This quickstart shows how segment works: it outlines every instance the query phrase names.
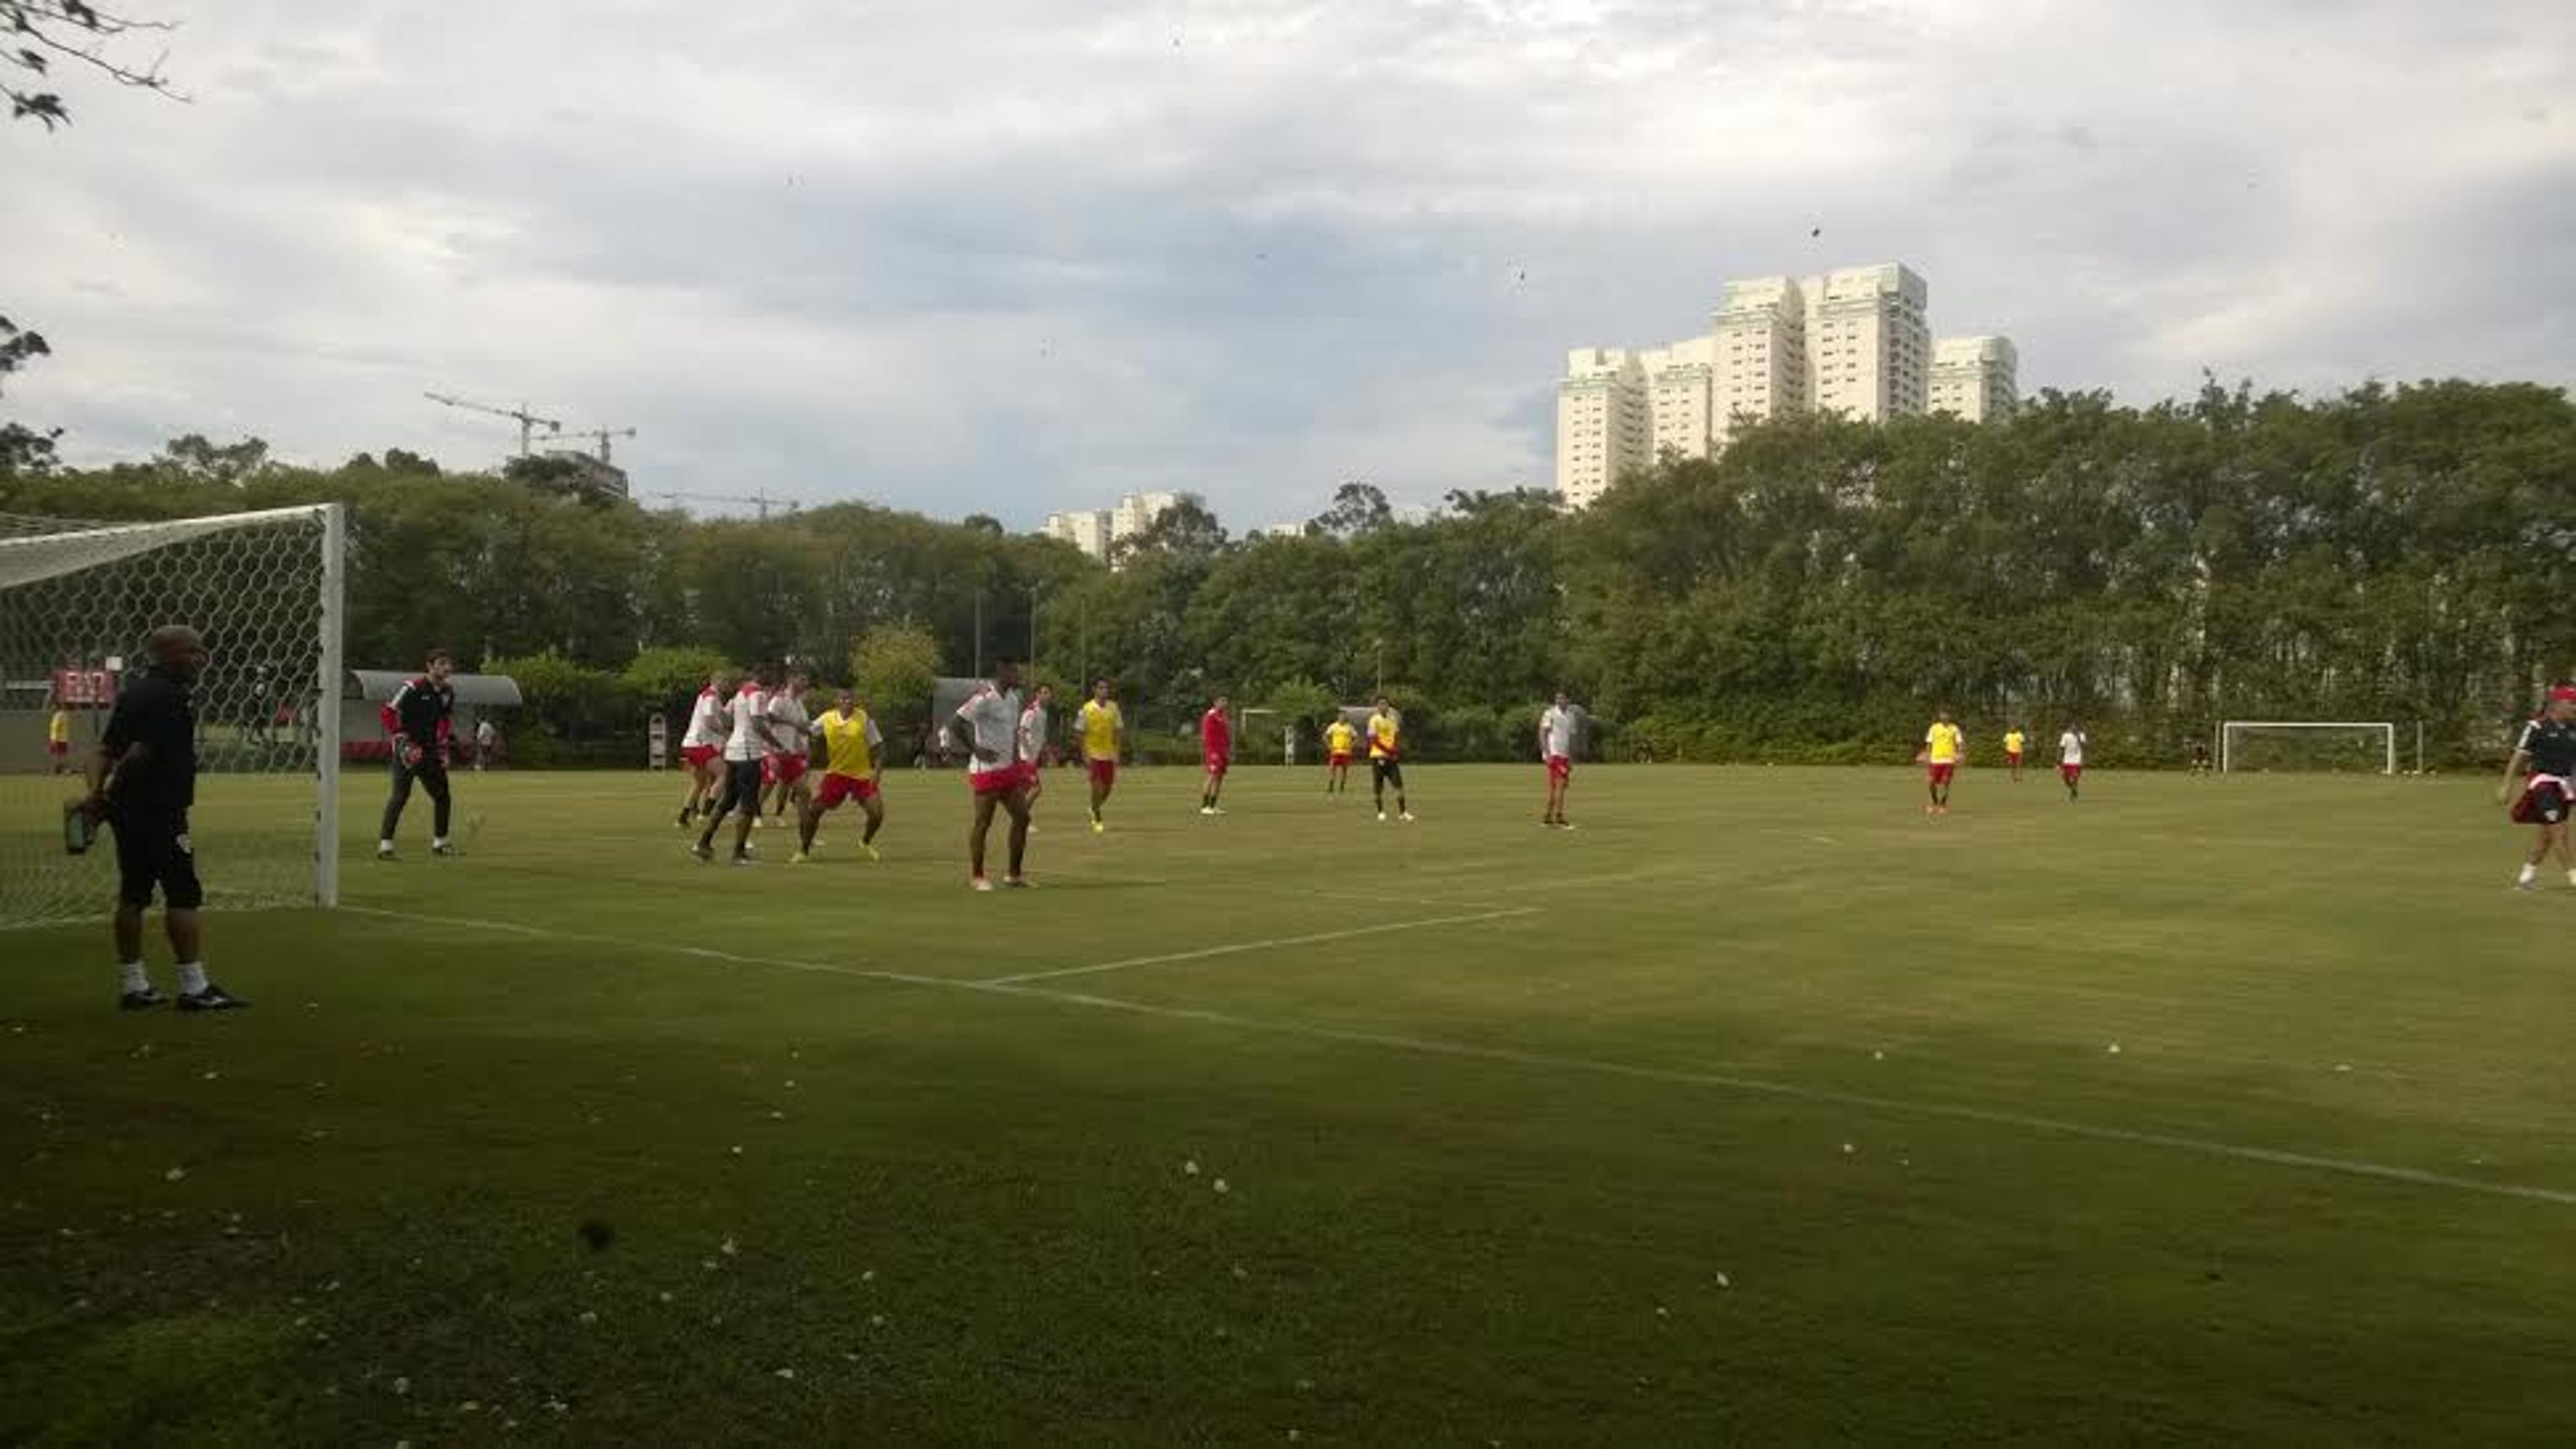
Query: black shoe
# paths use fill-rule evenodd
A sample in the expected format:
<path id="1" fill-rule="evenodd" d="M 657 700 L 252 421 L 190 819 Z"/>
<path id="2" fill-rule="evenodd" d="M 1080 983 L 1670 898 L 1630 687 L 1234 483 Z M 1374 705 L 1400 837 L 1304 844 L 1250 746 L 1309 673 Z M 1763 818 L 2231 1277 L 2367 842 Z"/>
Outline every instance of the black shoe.
<path id="1" fill-rule="evenodd" d="M 148 985 L 143 989 L 121 993 L 119 1001 L 120 1009 L 130 1011 L 151 1009 L 166 1004 L 170 999 L 155 988 Z"/>
<path id="2" fill-rule="evenodd" d="M 712 850 L 704 841 L 691 844 L 688 853 L 697 860 L 703 863 L 712 859 Z"/>
<path id="3" fill-rule="evenodd" d="M 177 1009 L 182 1012 L 222 1011 L 245 1008 L 251 1004 L 246 1001 L 232 996 L 210 981 L 202 991 L 182 994 L 177 997 Z"/>
<path id="4" fill-rule="evenodd" d="M 694 812 L 690 809 L 684 808 L 678 815 L 678 828 L 687 829 L 692 825 Z"/>

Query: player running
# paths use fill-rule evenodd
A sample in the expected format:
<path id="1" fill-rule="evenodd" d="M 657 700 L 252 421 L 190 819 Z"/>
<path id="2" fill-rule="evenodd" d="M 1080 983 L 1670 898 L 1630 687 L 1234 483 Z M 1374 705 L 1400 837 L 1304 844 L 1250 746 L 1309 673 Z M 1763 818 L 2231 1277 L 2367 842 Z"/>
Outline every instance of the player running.
<path id="1" fill-rule="evenodd" d="M 1008 872 L 1002 884 L 1016 889 L 1029 886 L 1023 871 L 1029 823 L 1028 786 L 1031 767 L 1018 758 L 1020 706 L 1018 664 L 1006 659 L 997 663 L 995 677 L 964 702 L 944 727 L 949 740 L 963 745 L 969 754 L 968 777 L 974 805 L 969 841 L 971 887 L 980 892 L 994 889 L 985 869 L 987 838 L 997 807 L 1009 815 Z"/>
<path id="2" fill-rule="evenodd" d="M 1093 681 L 1092 696 L 1078 711 L 1077 724 L 1089 782 L 1089 818 L 1093 833 L 1105 832 L 1102 811 L 1114 787 L 1119 759 L 1123 749 L 1123 715 L 1113 698 L 1110 681 L 1104 678 Z"/>
<path id="3" fill-rule="evenodd" d="M 730 726 L 723 753 L 726 776 L 725 789 L 716 807 L 706 814 L 704 828 L 689 852 L 702 863 L 712 859 L 714 834 L 728 816 L 738 814 L 731 863 L 737 867 L 754 864 L 748 838 L 761 808 L 764 760 L 779 748 L 769 713 L 769 690 L 778 681 L 774 669 L 764 668 L 748 676 L 733 696 L 730 707 Z"/>
<path id="4" fill-rule="evenodd" d="M 2017 784 L 2021 777 L 2026 741 L 2026 734 L 2022 727 L 2017 725 L 2004 734 L 2003 743 L 2005 758 L 2009 771 L 2009 779 Z"/>
<path id="5" fill-rule="evenodd" d="M 690 718 L 680 746 L 681 757 L 691 776 L 691 788 L 677 819 L 680 829 L 687 829 L 712 795 L 718 794 L 722 775 L 721 756 L 730 721 L 724 693 L 731 683 L 730 671 L 721 669 L 711 672 L 693 703 Z"/>
<path id="6" fill-rule="evenodd" d="M 800 845 L 789 864 L 808 861 L 822 817 L 846 800 L 856 799 L 866 817 L 860 847 L 871 862 L 881 858 L 873 842 L 885 820 L 882 800 L 883 736 L 875 721 L 857 706 L 853 691 L 844 687 L 835 692 L 835 706 L 813 722 L 825 748 L 825 769 L 820 788 L 800 811 Z"/>
<path id="7" fill-rule="evenodd" d="M 1228 712 L 1228 697 L 1220 693 L 1200 720 L 1205 778 L 1200 813 L 1204 816 L 1220 816 L 1225 813 L 1219 803 L 1231 756 L 1231 721 Z"/>
<path id="8" fill-rule="evenodd" d="M 1051 728 L 1052 685 L 1040 682 L 1031 692 L 1027 706 L 1021 710 L 1017 735 L 1017 760 L 1026 767 L 1028 804 L 1032 812 L 1044 792 L 1044 755 Z M 1036 831 L 1032 813 L 1031 832 Z"/>
<path id="9" fill-rule="evenodd" d="M 1949 799 L 1953 775 L 1963 753 L 1964 733 L 1947 711 L 1940 711 L 1925 737 L 1922 758 L 1927 766 L 1928 801 L 1926 807 L 1927 816 L 1949 814 Z"/>
<path id="10" fill-rule="evenodd" d="M 1400 818 L 1407 823 L 1414 820 L 1407 803 L 1401 765 L 1401 717 L 1387 696 L 1379 695 L 1366 727 L 1377 819 L 1382 822 L 1386 821 L 1385 794 L 1390 783 L 1395 788 Z"/>
<path id="11" fill-rule="evenodd" d="M 1327 793 L 1347 793 L 1349 766 L 1358 741 L 1358 731 L 1344 718 L 1337 713 L 1332 721 L 1323 731 L 1328 766 Z"/>
<path id="12" fill-rule="evenodd" d="M 451 855 L 449 836 L 452 806 L 448 767 L 453 718 L 452 658 L 444 649 L 430 651 L 423 674 L 406 681 L 382 709 L 381 718 L 392 741 L 391 791 L 382 816 L 377 860 L 396 860 L 395 842 L 400 820 L 416 780 L 433 802 L 432 854 L 439 856 Z"/>
<path id="13" fill-rule="evenodd" d="M 2537 834 L 2514 887 L 2523 891 L 2537 890 L 2538 868 L 2554 847 L 2567 871 L 2571 886 L 2576 886 L 2576 855 L 2571 855 L 2569 814 L 2576 797 L 2576 686 L 2561 682 L 2552 689 L 2543 712 L 2525 724 L 2507 765 L 2497 798 L 2502 804 L 2511 796 L 2510 819 L 2537 827 Z M 2518 796 L 2513 790 L 2516 775 L 2528 769 Z"/>
<path id="14" fill-rule="evenodd" d="M 1542 824 L 1552 828 L 1574 829 L 1564 813 L 1581 716 L 1572 708 L 1568 692 L 1560 688 L 1555 694 L 1552 705 L 1541 714 L 1538 723 L 1538 746 L 1546 767 L 1547 797 Z"/>
<path id="15" fill-rule="evenodd" d="M 2063 734 L 2059 743 L 2061 758 L 2059 770 L 2070 803 L 2079 800 L 2088 737 L 2078 722 L 2070 722 Z"/>

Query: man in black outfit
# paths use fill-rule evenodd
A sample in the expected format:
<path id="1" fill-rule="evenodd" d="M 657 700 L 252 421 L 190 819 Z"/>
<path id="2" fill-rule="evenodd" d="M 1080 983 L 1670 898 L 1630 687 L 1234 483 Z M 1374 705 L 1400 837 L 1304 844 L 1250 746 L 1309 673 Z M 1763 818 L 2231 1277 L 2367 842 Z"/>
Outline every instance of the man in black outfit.
<path id="1" fill-rule="evenodd" d="M 164 901 L 166 930 L 177 961 L 180 984 L 177 1009 L 187 1012 L 231 1010 L 247 1005 L 207 979 L 199 917 L 204 892 L 196 874 L 188 820 L 196 770 L 192 686 L 207 664 L 208 652 L 194 629 L 175 625 L 155 629 L 145 640 L 146 670 L 125 683 L 88 772 L 89 793 L 83 807 L 93 822 L 104 820 L 115 833 L 121 887 L 112 930 L 123 977 L 120 1006 L 129 1010 L 148 1009 L 170 1000 L 151 985 L 143 959 L 143 918 L 157 887 Z"/>
<path id="2" fill-rule="evenodd" d="M 434 809 L 432 854 L 448 856 L 451 803 L 448 770 L 454 691 L 448 681 L 453 672 L 452 658 L 444 649 L 430 651 L 424 674 L 408 680 L 384 707 L 381 715 L 392 740 L 392 789 L 383 815 L 377 857 L 380 861 L 395 860 L 395 837 L 415 779 L 431 798 Z"/>

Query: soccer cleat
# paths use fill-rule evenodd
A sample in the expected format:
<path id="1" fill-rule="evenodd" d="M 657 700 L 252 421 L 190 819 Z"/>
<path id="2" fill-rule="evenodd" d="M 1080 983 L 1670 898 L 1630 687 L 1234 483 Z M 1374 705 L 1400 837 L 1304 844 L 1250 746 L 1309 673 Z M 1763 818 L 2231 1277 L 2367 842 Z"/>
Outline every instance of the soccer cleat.
<path id="1" fill-rule="evenodd" d="M 807 863 L 810 858 L 809 852 L 803 850 L 799 850 L 790 855 L 786 863 L 792 866 Z"/>
<path id="2" fill-rule="evenodd" d="M 1198 811 L 1202 816 L 1213 816 L 1218 813 L 1213 807 L 1204 805 Z"/>
<path id="3" fill-rule="evenodd" d="M 443 839 L 432 841 L 431 852 L 434 856 L 447 857 L 454 853 L 451 843 Z"/>
<path id="4" fill-rule="evenodd" d="M 750 867 L 757 863 L 755 858 L 747 851 L 737 851 L 730 859 L 729 864 L 734 867 Z"/>
<path id="5" fill-rule="evenodd" d="M 1388 818 L 1385 812 L 1381 809 L 1376 814 L 1377 822 L 1384 823 Z"/>
<path id="6" fill-rule="evenodd" d="M 995 888 L 993 884 L 988 878 L 979 875 L 971 878 L 969 887 L 976 892 L 989 892 Z"/>
<path id="7" fill-rule="evenodd" d="M 1408 810 L 1400 812 L 1400 820 L 1407 823 L 1414 822 L 1417 818 Z"/>
<path id="8" fill-rule="evenodd" d="M 860 848 L 870 862 L 879 862 L 882 858 L 879 849 L 870 843 L 862 842 Z"/>
<path id="9" fill-rule="evenodd" d="M 2513 889 L 2523 892 L 2537 892 L 2540 888 L 2537 878 L 2520 878 L 2515 882 Z"/>
<path id="10" fill-rule="evenodd" d="M 379 844 L 375 858 L 380 861 L 393 861 L 398 859 L 394 846 L 388 842 Z"/>
<path id="11" fill-rule="evenodd" d="M 704 841 L 694 843 L 688 847 L 688 853 L 695 859 L 702 863 L 712 861 L 712 850 Z"/>
<path id="12" fill-rule="evenodd" d="M 250 1003 L 231 995 L 210 981 L 200 992 L 180 994 L 176 999 L 177 1009 L 182 1013 L 234 1010 L 248 1007 Z"/>
<path id="13" fill-rule="evenodd" d="M 151 1009 L 166 1004 L 170 999 L 157 989 L 147 985 L 142 989 L 121 993 L 119 1000 L 119 1009 L 130 1011 Z"/>
<path id="14" fill-rule="evenodd" d="M 1096 816 L 1090 821 L 1090 827 L 1093 833 L 1098 834 L 1105 833 L 1105 823 Z"/>
<path id="15" fill-rule="evenodd" d="M 1005 878 L 1002 883 L 1006 888 L 1017 889 L 1026 889 L 1033 888 L 1033 883 L 1024 876 L 1014 875 Z"/>
<path id="16" fill-rule="evenodd" d="M 677 822 L 678 828 L 685 829 L 689 828 L 693 822 L 694 813 L 692 809 L 685 807 L 678 813 Z"/>

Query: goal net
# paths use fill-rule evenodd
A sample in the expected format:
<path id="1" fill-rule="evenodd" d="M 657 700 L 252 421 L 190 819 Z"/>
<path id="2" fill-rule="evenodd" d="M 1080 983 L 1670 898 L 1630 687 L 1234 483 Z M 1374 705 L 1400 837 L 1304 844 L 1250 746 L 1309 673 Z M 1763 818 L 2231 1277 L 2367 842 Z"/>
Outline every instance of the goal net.
<path id="1" fill-rule="evenodd" d="M 2274 770 L 2361 772 L 2387 774 L 2396 773 L 2396 737 L 2393 722 L 2229 721 L 2221 725 L 2219 767 L 2222 772 Z"/>
<path id="2" fill-rule="evenodd" d="M 211 658 L 194 691 L 199 773 L 191 825 L 210 910 L 335 904 L 344 524 L 340 505 L 329 504 L 158 522 L 107 524 L 0 514 L 0 929 L 102 918 L 117 888 L 114 851 L 107 835 L 81 857 L 64 848 L 63 804 L 78 797 L 123 680 L 143 667 L 141 640 L 160 624 L 189 624 L 204 635 Z"/>

